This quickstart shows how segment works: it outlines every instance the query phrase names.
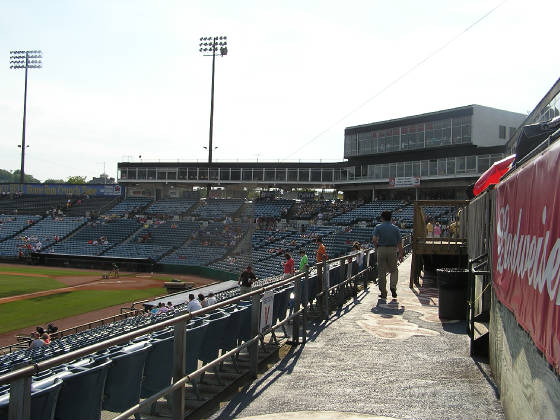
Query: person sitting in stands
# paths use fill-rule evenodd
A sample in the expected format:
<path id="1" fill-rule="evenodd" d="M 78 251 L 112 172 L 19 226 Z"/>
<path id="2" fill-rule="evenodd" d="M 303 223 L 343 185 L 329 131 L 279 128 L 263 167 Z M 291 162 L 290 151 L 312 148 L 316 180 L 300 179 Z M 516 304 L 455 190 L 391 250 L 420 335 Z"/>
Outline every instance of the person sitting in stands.
<path id="1" fill-rule="evenodd" d="M 168 311 L 173 311 L 175 309 L 171 301 L 168 301 L 167 304 Z"/>
<path id="2" fill-rule="evenodd" d="M 205 297 L 201 292 L 199 295 L 198 293 L 198 299 L 200 303 L 202 308 L 207 307 L 208 305 L 208 303 Z"/>
<path id="3" fill-rule="evenodd" d="M 41 339 L 44 343 L 45 345 L 49 345 L 51 341 L 50 338 L 49 334 L 46 333 L 46 332 L 41 335 Z"/>
<path id="4" fill-rule="evenodd" d="M 30 348 L 34 348 L 46 346 L 44 341 L 40 339 L 40 336 L 38 332 L 35 331 L 31 333 L 31 337 Z"/>
<path id="5" fill-rule="evenodd" d="M 159 302 L 158 307 L 158 314 L 160 314 L 168 312 L 169 309 L 166 307 L 164 302 Z"/>
<path id="6" fill-rule="evenodd" d="M 206 299 L 207 303 L 207 306 L 209 306 L 213 305 L 217 303 L 217 300 L 213 292 L 211 292 L 208 294 L 208 298 Z"/>
<path id="7" fill-rule="evenodd" d="M 190 312 L 191 312 L 202 309 L 202 307 L 200 303 L 195 297 L 195 295 L 191 293 L 190 295 L 189 293 L 189 301 L 187 304 L 186 310 Z"/>

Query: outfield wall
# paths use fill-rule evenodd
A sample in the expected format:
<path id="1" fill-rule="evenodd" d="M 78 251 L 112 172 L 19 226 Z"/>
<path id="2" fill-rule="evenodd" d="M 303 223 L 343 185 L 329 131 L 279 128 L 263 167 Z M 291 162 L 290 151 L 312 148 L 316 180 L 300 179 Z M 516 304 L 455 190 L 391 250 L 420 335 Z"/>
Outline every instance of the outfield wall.
<path id="1" fill-rule="evenodd" d="M 560 379 L 543 355 L 537 348 L 527 332 L 519 326 L 512 312 L 499 302 L 493 289 L 490 322 L 490 338 L 489 351 L 490 363 L 500 395 L 506 418 L 560 418 Z"/>

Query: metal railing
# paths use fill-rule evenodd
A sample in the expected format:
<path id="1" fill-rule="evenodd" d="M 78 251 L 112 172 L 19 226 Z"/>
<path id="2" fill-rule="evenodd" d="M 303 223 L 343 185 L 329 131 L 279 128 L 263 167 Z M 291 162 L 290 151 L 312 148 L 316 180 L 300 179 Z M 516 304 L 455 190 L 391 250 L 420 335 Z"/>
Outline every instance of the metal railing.
<path id="1" fill-rule="evenodd" d="M 119 415 L 114 419 L 124 419 L 151 404 L 162 396 L 173 392 L 174 396 L 170 401 L 173 418 L 184 418 L 185 408 L 185 384 L 194 380 L 226 359 L 244 349 L 248 349 L 250 364 L 250 375 L 256 378 L 258 366 L 258 340 L 264 340 L 264 336 L 283 326 L 293 320 L 293 344 L 299 344 L 299 330 L 302 323 L 302 342 L 306 343 L 306 334 L 309 305 L 309 280 L 309 270 L 286 279 L 258 288 L 248 293 L 225 300 L 209 307 L 179 315 L 167 320 L 94 344 L 45 360 L 17 368 L 13 371 L 0 376 L 0 385 L 10 383 L 10 397 L 8 419 L 30 419 L 31 391 L 31 376 L 51 368 L 116 345 L 126 343 L 133 339 L 170 327 L 174 327 L 174 341 L 173 384 L 139 403 Z M 204 315 L 220 308 L 251 299 L 251 339 L 192 373 L 185 375 L 186 365 L 186 338 L 187 322 L 197 316 Z M 314 297 L 320 302 L 321 312 L 326 320 L 329 316 L 329 295 L 337 293 L 339 300 L 344 298 L 340 291 L 353 282 L 354 295 L 357 291 L 357 281 L 363 279 L 366 287 L 367 279 L 365 273 L 370 271 L 369 262 L 374 250 L 366 250 L 364 255 L 366 268 L 352 276 L 352 261 L 356 258 L 355 254 L 342 256 L 313 266 L 317 271 L 317 278 L 322 280 L 319 293 Z M 264 331 L 259 331 L 260 311 L 260 302 L 264 292 L 294 283 L 294 300 L 293 313 L 280 322 Z M 329 266 L 334 263 L 340 263 L 344 279 L 330 288 L 328 281 Z"/>
<path id="2" fill-rule="evenodd" d="M 469 285 L 468 283 L 469 292 L 467 318 L 467 333 L 470 339 L 470 355 L 474 356 L 476 352 L 475 347 L 475 322 L 488 322 L 489 318 L 489 311 L 484 307 L 489 306 L 487 302 L 486 292 L 491 283 L 491 272 L 488 268 L 488 254 L 486 253 L 469 260 Z M 480 286 L 481 291 L 477 294 L 478 278 L 482 278 L 482 283 Z"/>

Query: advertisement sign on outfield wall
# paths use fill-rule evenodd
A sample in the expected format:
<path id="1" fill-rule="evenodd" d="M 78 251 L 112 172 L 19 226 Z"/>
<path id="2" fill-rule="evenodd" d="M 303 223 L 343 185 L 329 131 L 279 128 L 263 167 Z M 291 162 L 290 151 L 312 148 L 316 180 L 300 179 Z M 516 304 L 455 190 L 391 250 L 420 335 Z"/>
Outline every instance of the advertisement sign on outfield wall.
<path id="1" fill-rule="evenodd" d="M 541 350 L 551 364 L 558 370 L 560 362 L 560 189 L 560 141 L 552 146 L 544 153 L 513 174 L 497 186 L 496 201 L 496 227 L 493 253 L 494 257 L 493 284 L 498 299 L 513 312 L 519 324 L 528 331 L 537 347 Z"/>

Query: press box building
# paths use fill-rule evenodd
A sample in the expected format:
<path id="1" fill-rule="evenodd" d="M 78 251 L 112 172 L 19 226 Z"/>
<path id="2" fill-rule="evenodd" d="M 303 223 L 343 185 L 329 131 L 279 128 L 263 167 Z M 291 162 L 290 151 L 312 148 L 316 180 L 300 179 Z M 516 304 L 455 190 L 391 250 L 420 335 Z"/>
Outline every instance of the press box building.
<path id="1" fill-rule="evenodd" d="M 239 162 L 124 162 L 118 163 L 118 182 L 127 187 L 127 195 L 150 196 L 157 199 L 185 195 L 195 187 L 220 186 L 233 193 L 245 188 L 277 188 L 288 190 L 301 188 L 332 189 L 343 192 L 346 199 L 354 200 L 393 199 L 466 198 L 465 188 L 471 184 L 494 162 L 505 156 L 506 143 L 527 116 L 522 114 L 476 105 L 461 107 L 345 128 L 344 137 L 344 160 L 336 163 L 304 162 L 293 163 Z"/>

